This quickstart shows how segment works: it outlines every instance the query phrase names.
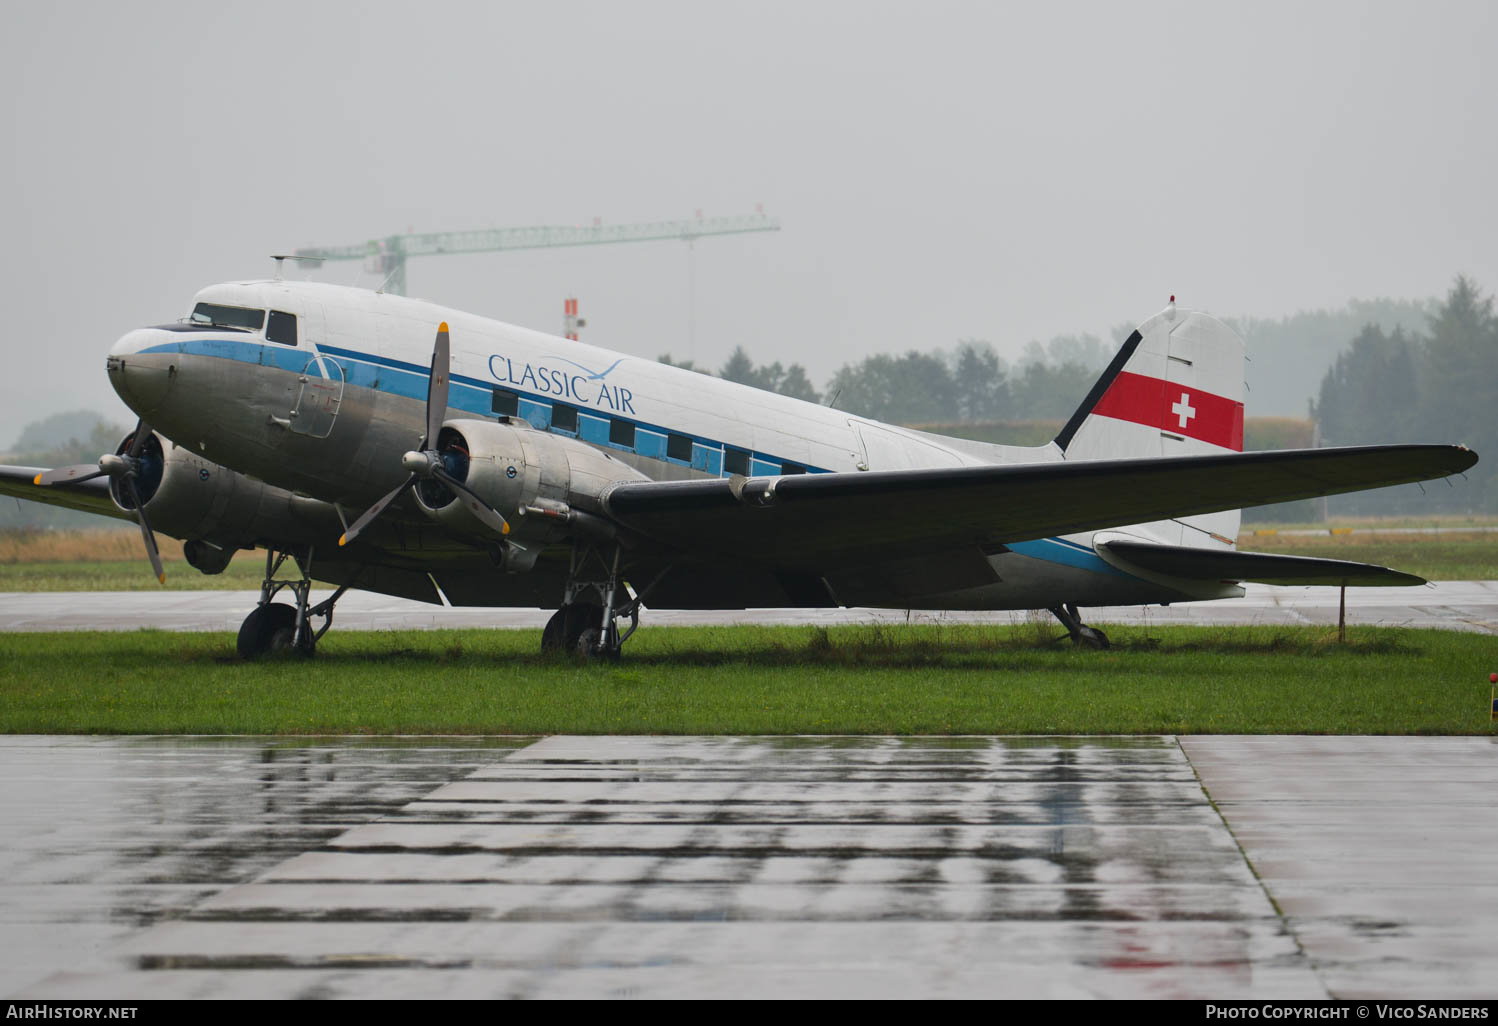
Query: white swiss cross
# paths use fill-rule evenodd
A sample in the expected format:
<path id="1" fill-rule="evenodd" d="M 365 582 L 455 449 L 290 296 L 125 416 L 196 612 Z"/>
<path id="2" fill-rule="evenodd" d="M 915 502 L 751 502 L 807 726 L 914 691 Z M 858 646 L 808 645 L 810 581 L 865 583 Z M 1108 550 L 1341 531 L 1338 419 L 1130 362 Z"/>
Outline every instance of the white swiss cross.
<path id="1" fill-rule="evenodd" d="M 1172 405 L 1171 411 L 1178 416 L 1180 429 L 1186 429 L 1189 420 L 1195 416 L 1197 411 L 1189 403 L 1189 394 L 1183 391 L 1180 401 Z"/>

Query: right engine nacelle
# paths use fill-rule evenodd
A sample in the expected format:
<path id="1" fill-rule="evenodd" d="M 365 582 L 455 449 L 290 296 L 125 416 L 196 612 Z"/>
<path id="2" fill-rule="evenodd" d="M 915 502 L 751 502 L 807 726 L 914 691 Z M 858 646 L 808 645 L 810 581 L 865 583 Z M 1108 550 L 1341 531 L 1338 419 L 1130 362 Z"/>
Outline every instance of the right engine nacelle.
<path id="1" fill-rule="evenodd" d="M 532 552 L 567 533 L 571 510 L 594 513 L 600 509 L 598 495 L 611 482 L 648 480 L 643 474 L 606 453 L 583 442 L 535 430 L 528 425 L 477 420 L 446 421 L 437 440 L 446 472 L 469 487 L 510 523 L 509 541 Z M 433 479 L 419 482 L 415 490 L 417 504 L 432 519 L 452 530 L 471 535 L 492 536 L 492 532 L 473 516 L 451 490 Z"/>

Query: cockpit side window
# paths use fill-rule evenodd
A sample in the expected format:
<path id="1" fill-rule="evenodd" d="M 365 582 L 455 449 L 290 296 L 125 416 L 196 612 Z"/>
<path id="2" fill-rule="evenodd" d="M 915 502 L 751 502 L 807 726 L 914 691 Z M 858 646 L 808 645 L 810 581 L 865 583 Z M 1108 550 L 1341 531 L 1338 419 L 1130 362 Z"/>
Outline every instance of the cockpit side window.
<path id="1" fill-rule="evenodd" d="M 261 329 L 265 321 L 265 310 L 235 307 L 206 303 L 197 303 L 189 319 L 194 324 L 205 326 L 225 327 L 256 331 Z"/>
<path id="2" fill-rule="evenodd" d="M 295 315 L 275 310 L 270 310 L 266 333 L 267 341 L 294 346 L 297 345 L 297 324 Z"/>

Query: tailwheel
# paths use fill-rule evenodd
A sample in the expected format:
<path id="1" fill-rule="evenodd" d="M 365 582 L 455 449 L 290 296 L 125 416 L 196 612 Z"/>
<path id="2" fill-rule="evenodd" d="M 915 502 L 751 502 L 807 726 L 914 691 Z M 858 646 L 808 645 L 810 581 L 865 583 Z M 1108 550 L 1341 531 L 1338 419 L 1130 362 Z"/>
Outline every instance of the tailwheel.
<path id="1" fill-rule="evenodd" d="M 1082 624 L 1078 608 L 1071 604 L 1064 604 L 1048 609 L 1066 627 L 1073 642 L 1079 647 L 1101 650 L 1108 649 L 1111 645 L 1104 631 Z"/>

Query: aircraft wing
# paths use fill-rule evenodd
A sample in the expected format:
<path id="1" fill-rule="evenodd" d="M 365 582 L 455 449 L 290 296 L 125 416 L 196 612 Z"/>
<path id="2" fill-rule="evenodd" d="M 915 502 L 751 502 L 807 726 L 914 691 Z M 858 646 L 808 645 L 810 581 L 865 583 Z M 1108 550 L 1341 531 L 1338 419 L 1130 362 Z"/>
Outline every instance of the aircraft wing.
<path id="1" fill-rule="evenodd" d="M 815 571 L 876 559 L 900 558 L 963 545 L 991 546 L 1077 532 L 1432 479 L 1460 472 L 1477 462 L 1477 455 L 1462 445 L 1383 445 L 1148 459 L 1076 461 L 877 472 L 618 484 L 602 493 L 603 509 L 618 523 L 670 549 Z"/>
<path id="2" fill-rule="evenodd" d="M 0 465 L 0 495 L 9 495 L 51 505 L 133 521 L 130 515 L 119 509 L 110 497 L 108 478 L 101 477 L 79 483 L 58 484 L 45 487 L 34 484 L 34 477 L 47 468 Z"/>

